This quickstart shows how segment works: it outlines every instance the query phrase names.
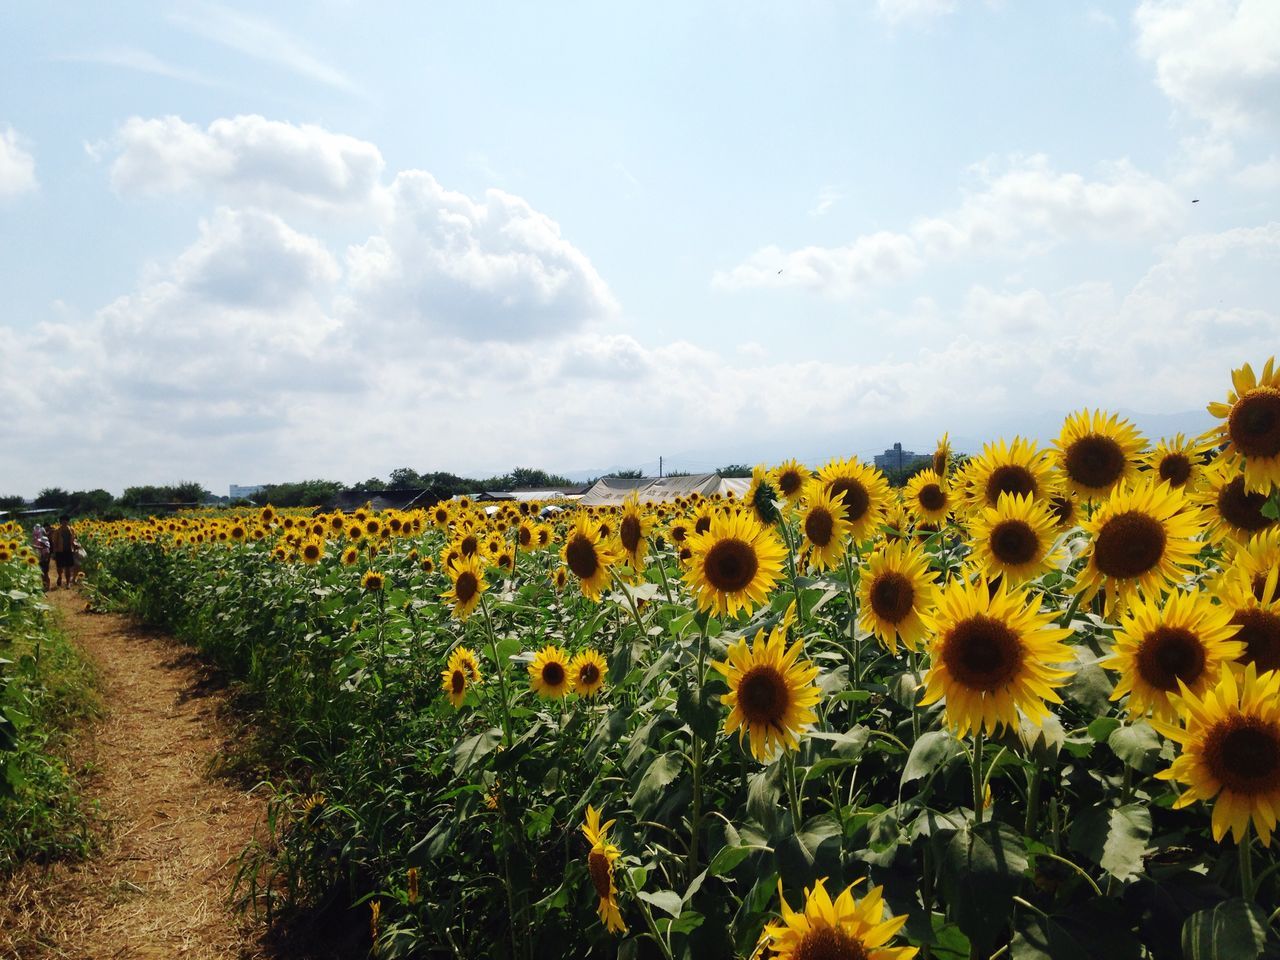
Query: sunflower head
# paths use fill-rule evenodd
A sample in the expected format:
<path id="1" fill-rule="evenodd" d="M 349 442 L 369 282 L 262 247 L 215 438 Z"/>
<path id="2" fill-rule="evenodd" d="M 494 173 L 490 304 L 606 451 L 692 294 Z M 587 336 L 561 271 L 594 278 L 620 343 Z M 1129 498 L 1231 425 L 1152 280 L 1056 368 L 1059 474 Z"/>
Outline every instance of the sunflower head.
<path id="1" fill-rule="evenodd" d="M 876 468 L 867 466 L 855 458 L 831 460 L 819 470 L 816 480 L 825 492 L 834 498 L 842 494 L 845 519 L 850 523 L 852 537 L 859 542 L 867 539 L 879 529 L 889 498 L 889 486 L 884 474 Z"/>
<path id="2" fill-rule="evenodd" d="M 810 471 L 795 459 L 791 459 L 783 462 L 772 470 L 772 483 L 774 488 L 787 504 L 793 506 L 798 503 L 804 492 L 805 487 L 811 475 Z"/>
<path id="3" fill-rule="evenodd" d="M 756 955 L 767 955 L 780 960 L 911 960 L 918 951 L 913 947 L 893 947 L 888 945 L 906 923 L 908 915 L 888 916 L 881 886 L 872 887 L 863 899 L 855 900 L 853 891 L 859 881 L 845 888 L 833 901 L 825 889 L 826 878 L 820 878 L 811 890 L 806 888 L 804 907 L 793 912 L 786 900 L 779 881 L 780 920 L 765 925 Z"/>
<path id="4" fill-rule="evenodd" d="M 615 821 L 611 820 L 601 825 L 599 812 L 589 804 L 586 811 L 586 820 L 581 829 L 590 846 L 587 858 L 588 873 L 598 899 L 598 915 L 610 933 L 625 933 L 627 929 L 622 920 L 617 900 L 617 890 L 613 875 L 614 865 L 621 855 L 620 850 L 608 840 L 607 832 Z"/>
<path id="5" fill-rule="evenodd" d="M 940 479 L 944 479 L 947 475 L 952 454 L 952 450 L 949 440 L 949 433 L 944 433 L 939 440 L 933 453 L 931 466 L 934 474 Z"/>
<path id="6" fill-rule="evenodd" d="M 484 578 L 484 567 L 478 556 L 459 558 L 445 568 L 451 583 L 450 587 L 441 597 L 452 605 L 452 615 L 464 623 L 480 604 L 483 592 L 489 588 Z"/>
<path id="7" fill-rule="evenodd" d="M 586 650 L 574 656 L 569 665 L 570 682 L 573 690 L 581 696 L 593 697 L 603 688 L 608 670 L 608 666 L 603 657 L 596 650 Z"/>
<path id="8" fill-rule="evenodd" d="M 757 465 L 753 470 L 751 483 L 743 499 L 747 507 L 764 526 L 773 526 L 781 517 L 778 502 L 781 496 L 775 485 L 773 473 L 763 465 Z"/>
<path id="9" fill-rule="evenodd" d="M 687 539 L 690 557 L 685 576 L 700 609 L 719 615 L 737 616 L 741 610 L 753 610 L 765 601 L 770 591 L 780 578 L 785 551 L 777 534 L 770 528 L 764 527 L 749 513 L 726 514 L 716 513 L 706 533 L 696 533 Z"/>
<path id="10" fill-rule="evenodd" d="M 1255 665 L 1259 673 L 1280 669 L 1280 583 L 1277 582 L 1280 570 L 1272 569 L 1260 585 L 1260 590 L 1255 584 L 1255 576 L 1241 565 L 1234 565 L 1215 585 L 1213 593 L 1232 614 L 1231 624 L 1238 629 L 1233 639 L 1243 644 L 1245 648 L 1239 657 L 1240 662 Z"/>
<path id="11" fill-rule="evenodd" d="M 874 551 L 862 572 L 859 584 L 859 622 L 862 628 L 873 633 L 892 653 L 897 654 L 899 640 L 911 650 L 915 651 L 928 633 L 924 617 L 931 613 L 936 601 L 935 573 L 930 571 L 928 559 L 921 546 L 904 542 L 894 542 Z"/>
<path id="12" fill-rule="evenodd" d="M 462 707 L 467 691 L 471 684 L 479 682 L 481 678 L 477 659 L 474 652 L 464 647 L 457 647 L 452 653 L 442 674 L 442 687 L 454 709 Z"/>
<path id="13" fill-rule="evenodd" d="M 1105 495 L 1117 485 L 1134 476 L 1136 469 L 1135 459 L 1145 446 L 1145 441 L 1129 421 L 1120 419 L 1114 414 L 1084 410 L 1068 417 L 1055 444 L 1057 448 L 1057 462 L 1069 488 L 1083 498 L 1094 499 Z"/>
<path id="14" fill-rule="evenodd" d="M 1232 373 L 1233 388 L 1226 403 L 1212 403 L 1207 407 L 1210 413 L 1226 421 L 1219 429 L 1220 436 L 1229 441 L 1226 453 L 1230 460 L 1242 463 L 1245 486 L 1248 492 L 1269 493 L 1273 487 L 1280 484 L 1280 373 L 1272 356 L 1263 366 L 1260 378 L 1247 363 Z"/>
<path id="15" fill-rule="evenodd" d="M 1263 510 L 1268 500 L 1268 494 L 1249 489 L 1245 475 L 1234 468 L 1230 462 L 1220 460 L 1205 471 L 1203 484 L 1196 497 L 1205 509 L 1205 515 L 1210 525 L 1210 535 L 1216 541 L 1230 540 L 1239 543 L 1280 526 L 1280 522 L 1266 515 Z"/>
<path id="16" fill-rule="evenodd" d="M 637 575 L 643 571 L 649 545 L 648 538 L 656 521 L 649 511 L 641 508 L 637 493 L 633 491 L 624 501 L 623 510 L 618 522 L 617 540 L 627 563 Z"/>
<path id="17" fill-rule="evenodd" d="M 371 592 L 379 592 L 383 590 L 385 586 L 385 577 L 381 572 L 373 570 L 367 570 L 363 576 L 361 581 L 361 585 L 364 590 Z"/>
<path id="18" fill-rule="evenodd" d="M 572 689 L 572 677 L 569 666 L 569 659 L 564 652 L 554 645 L 549 645 L 536 654 L 528 666 L 531 687 L 539 697 L 547 699 L 557 699 L 566 696 Z"/>
<path id="19" fill-rule="evenodd" d="M 599 529 L 599 525 L 581 512 L 567 533 L 561 555 L 565 565 L 577 578 L 583 595 L 594 602 L 598 602 L 605 587 L 610 581 L 612 568 L 620 558 L 604 541 Z"/>
<path id="20" fill-rule="evenodd" d="M 805 554 L 811 566 L 819 570 L 825 570 L 839 563 L 847 550 L 849 537 L 852 526 L 846 518 L 843 502 L 844 493 L 833 494 L 822 483 L 811 483 L 808 489 L 807 504 L 801 516 L 800 527 L 803 534 Z"/>
<path id="21" fill-rule="evenodd" d="M 904 490 L 904 500 L 911 515 L 920 523 L 936 524 L 945 520 L 952 510 L 952 496 L 944 477 L 930 468 L 918 472 L 911 477 Z"/>
<path id="22" fill-rule="evenodd" d="M 967 465 L 964 475 L 967 496 L 972 507 L 995 506 L 1003 493 L 1017 494 L 1039 499 L 1046 498 L 1057 491 L 1049 458 L 1035 443 L 1016 436 L 1010 444 L 1002 440 L 985 445 L 982 454 Z"/>
<path id="23" fill-rule="evenodd" d="M 324 545 L 323 541 L 317 538 L 312 538 L 303 543 L 300 553 L 300 557 L 303 562 L 308 565 L 316 565 L 324 555 Z"/>
<path id="24" fill-rule="evenodd" d="M 995 507 L 986 507 L 975 513 L 970 521 L 971 561 L 993 580 L 998 576 L 1013 585 L 1036 578 L 1053 567 L 1061 552 L 1054 549 L 1057 521 L 1051 506 L 1047 500 L 1036 500 L 1029 496 L 1005 493 L 1000 496 Z"/>

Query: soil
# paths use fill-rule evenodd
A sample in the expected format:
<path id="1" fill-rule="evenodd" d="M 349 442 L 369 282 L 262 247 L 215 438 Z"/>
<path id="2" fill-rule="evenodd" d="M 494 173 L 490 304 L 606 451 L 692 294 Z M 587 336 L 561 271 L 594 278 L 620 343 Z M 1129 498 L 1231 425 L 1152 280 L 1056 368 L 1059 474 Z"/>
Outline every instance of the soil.
<path id="1" fill-rule="evenodd" d="M 85 802 L 99 809 L 101 851 L 82 863 L 30 867 L 0 883 L 0 958 L 44 958 L 246 960 L 268 956 L 257 926 L 229 903 L 236 858 L 262 824 L 266 800 L 242 785 L 210 773 L 212 762 L 226 751 L 232 729 L 226 718 L 226 693 L 192 653 L 167 635 L 144 629 L 122 615 L 89 613 L 80 591 L 62 589 L 48 593 L 65 630 L 99 671 L 104 714 L 80 736 L 73 759 L 86 774 L 80 785 Z"/>

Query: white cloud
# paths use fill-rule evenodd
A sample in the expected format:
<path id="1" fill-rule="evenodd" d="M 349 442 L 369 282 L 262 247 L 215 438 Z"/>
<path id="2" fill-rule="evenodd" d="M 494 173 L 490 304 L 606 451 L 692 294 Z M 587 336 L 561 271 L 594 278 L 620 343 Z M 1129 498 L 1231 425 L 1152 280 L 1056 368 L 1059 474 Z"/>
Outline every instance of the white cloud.
<path id="1" fill-rule="evenodd" d="M 38 183 L 35 173 L 35 163 L 34 158 L 24 145 L 23 140 L 12 127 L 0 124 L 0 200 L 36 190 Z"/>
<path id="2" fill-rule="evenodd" d="M 298 125 L 266 119 L 255 114 L 215 120 L 204 130 L 175 116 L 147 119 L 135 116 L 124 122 L 110 142 L 96 146 L 97 155 L 113 155 L 109 174 L 113 188 L 122 194 L 162 195 L 192 190 L 274 206 L 297 202 L 314 205 L 358 205 L 371 203 L 379 184 L 385 161 L 374 144 L 308 124 Z"/>
<path id="3" fill-rule="evenodd" d="M 949 14 L 954 11 L 956 4 L 955 0 L 876 0 L 877 13 L 883 19 L 892 24 L 915 21 L 916 22 L 925 21 Z"/>
<path id="4" fill-rule="evenodd" d="M 1144 0 L 1135 11 L 1138 53 L 1155 64 L 1157 84 L 1174 103 L 1218 131 L 1237 132 L 1280 129 L 1280 4 L 1272 0 Z"/>
<path id="5" fill-rule="evenodd" d="M 920 218 L 907 231 L 870 233 L 839 247 L 808 247 L 786 252 L 775 246 L 762 248 L 736 267 L 715 274 L 712 284 L 721 289 L 800 286 L 836 297 L 848 296 L 877 284 L 894 282 L 921 270 L 927 263 L 967 256 L 999 254 L 1020 256 L 1044 250 L 1073 237 L 1107 240 L 1157 234 L 1178 223 L 1184 203 L 1168 185 L 1122 161 L 1108 165 L 1098 180 L 1054 170 L 1045 156 L 1015 157 L 1001 165 L 989 162 L 974 167 L 979 189 L 968 193 L 958 207 L 940 216 Z"/>
<path id="6" fill-rule="evenodd" d="M 1259 192 L 1280 191 L 1280 156 L 1272 156 L 1267 159 L 1248 166 L 1237 172 L 1234 179 L 1242 186 L 1247 189 Z"/>
<path id="7" fill-rule="evenodd" d="M 165 61 L 146 50 L 124 46 L 116 46 L 101 49 L 90 53 L 61 55 L 53 58 L 61 62 L 103 65 L 167 78 L 203 86 L 216 87 L 226 86 L 223 82 Z"/>

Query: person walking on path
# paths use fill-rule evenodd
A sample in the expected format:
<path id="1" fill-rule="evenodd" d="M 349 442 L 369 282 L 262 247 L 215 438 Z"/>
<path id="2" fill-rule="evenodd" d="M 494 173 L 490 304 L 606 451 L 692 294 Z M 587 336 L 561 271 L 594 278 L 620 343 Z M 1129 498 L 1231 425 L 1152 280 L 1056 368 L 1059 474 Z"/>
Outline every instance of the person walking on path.
<path id="1" fill-rule="evenodd" d="M 51 543 L 43 525 L 35 524 L 32 530 L 32 545 L 37 555 L 42 575 L 44 591 L 49 591 L 50 587 L 49 571 L 51 558 Z"/>
<path id="2" fill-rule="evenodd" d="M 59 526 L 53 529 L 50 537 L 53 554 L 57 570 L 57 587 L 61 588 L 64 584 L 69 588 L 73 581 L 74 554 L 75 534 L 69 523 L 69 516 L 61 515 Z"/>

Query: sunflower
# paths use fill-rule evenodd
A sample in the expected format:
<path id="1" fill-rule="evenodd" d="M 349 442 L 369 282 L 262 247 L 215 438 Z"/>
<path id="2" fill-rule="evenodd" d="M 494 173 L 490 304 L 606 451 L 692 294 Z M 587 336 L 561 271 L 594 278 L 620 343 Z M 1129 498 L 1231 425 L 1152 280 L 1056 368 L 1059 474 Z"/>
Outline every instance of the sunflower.
<path id="1" fill-rule="evenodd" d="M 785 648 L 786 626 L 775 626 L 766 641 L 762 627 L 749 647 L 745 637 L 728 648 L 726 661 L 713 661 L 712 666 L 726 678 L 729 688 L 721 701 L 731 709 L 724 726 L 727 734 L 738 731 L 740 742 L 749 735 L 751 752 L 760 762 L 769 762 L 778 748 L 798 749 L 798 736 L 817 720 L 813 707 L 821 695 L 815 682 L 820 669 L 801 657 L 802 644 L 798 641 Z"/>
<path id="2" fill-rule="evenodd" d="M 1204 455 L 1213 448 L 1212 441 L 1205 438 L 1186 439 L 1180 432 L 1173 439 L 1161 439 L 1144 459 L 1145 465 L 1162 480 L 1175 487 L 1193 490 L 1197 486 L 1203 471 Z"/>
<path id="3" fill-rule="evenodd" d="M 1265 846 L 1269 845 L 1280 808 L 1280 672 L 1258 673 L 1255 665 L 1248 664 L 1239 681 L 1232 671 L 1223 671 L 1218 685 L 1199 696 L 1189 691 L 1175 699 L 1184 727 L 1158 721 L 1152 723 L 1159 732 L 1182 745 L 1182 752 L 1169 768 L 1156 774 L 1159 779 L 1175 780 L 1187 786 L 1173 805 L 1180 809 L 1200 800 L 1215 799 L 1211 822 L 1214 840 L 1221 841 L 1229 829 L 1237 845 L 1244 842 L 1251 822 Z"/>
<path id="4" fill-rule="evenodd" d="M 1105 496 L 1120 483 L 1133 477 L 1136 472 L 1135 460 L 1147 443 L 1130 422 L 1099 410 L 1091 413 L 1088 409 L 1069 415 L 1056 442 L 1058 467 L 1065 476 L 1069 489 L 1086 499 L 1097 499 Z"/>
<path id="5" fill-rule="evenodd" d="M 1255 586 L 1255 577 L 1244 567 L 1238 565 L 1232 567 L 1215 585 L 1213 592 L 1231 614 L 1231 624 L 1238 629 L 1233 638 L 1244 645 L 1244 650 L 1237 659 L 1244 664 L 1254 663 L 1260 673 L 1280 669 L 1280 583 L 1280 570 L 1273 568 L 1261 584 L 1261 590 Z"/>
<path id="6" fill-rule="evenodd" d="M 1030 580 L 1051 569 L 1061 555 L 1060 551 L 1054 549 L 1056 520 L 1053 510 L 1047 501 L 1036 501 L 1028 495 L 1001 494 L 995 507 L 986 507 L 975 513 L 969 523 L 972 552 L 969 560 L 993 580 L 998 575 L 1012 586 Z"/>
<path id="7" fill-rule="evenodd" d="M 832 497 L 844 494 L 843 505 L 845 519 L 850 523 L 852 536 L 857 543 L 866 540 L 878 530 L 889 498 L 889 487 L 885 476 L 879 470 L 852 459 L 833 459 L 820 469 L 814 482 Z"/>
<path id="8" fill-rule="evenodd" d="M 638 574 L 643 571 L 649 545 L 648 537 L 655 523 L 654 518 L 640 507 L 637 493 L 633 491 L 625 500 L 618 528 L 618 540 L 626 563 Z"/>
<path id="9" fill-rule="evenodd" d="M 460 558 L 445 568 L 451 582 L 450 589 L 440 596 L 452 604 L 452 615 L 464 623 L 480 603 L 482 594 L 488 587 L 483 576 L 483 566 L 478 557 Z"/>
<path id="10" fill-rule="evenodd" d="M 569 665 L 570 682 L 574 691 L 583 696 L 592 697 L 603 688 L 608 667 L 603 657 L 595 650 L 586 650 L 574 656 Z"/>
<path id="11" fill-rule="evenodd" d="M 1239 629 L 1231 623 L 1232 610 L 1214 603 L 1208 594 L 1176 591 L 1163 602 L 1158 598 L 1140 600 L 1134 603 L 1122 618 L 1116 634 L 1114 652 L 1102 661 L 1103 667 L 1121 673 L 1111 699 L 1117 700 L 1129 693 L 1128 711 L 1133 716 L 1143 716 L 1152 711 L 1159 719 L 1172 720 L 1176 712 L 1170 698 L 1185 689 L 1198 695 L 1216 682 L 1225 664 L 1236 659 L 1244 650 L 1244 644 L 1232 639 Z"/>
<path id="12" fill-rule="evenodd" d="M 324 555 L 324 540 L 314 537 L 304 542 L 300 552 L 300 556 L 303 563 L 309 565 L 316 565 Z"/>
<path id="13" fill-rule="evenodd" d="M 1014 493 L 1044 499 L 1057 492 L 1048 453 L 1040 450 L 1034 442 L 1015 437 L 1010 444 L 1002 440 L 984 445 L 982 454 L 968 465 L 964 475 L 968 485 L 967 494 L 973 507 L 995 506 L 1001 493 Z"/>
<path id="14" fill-rule="evenodd" d="M 385 576 L 380 572 L 372 570 L 367 570 L 363 576 L 361 581 L 361 585 L 364 590 L 371 592 L 378 592 L 383 590 L 385 586 Z"/>
<path id="15" fill-rule="evenodd" d="M 846 553 L 851 525 L 845 517 L 843 502 L 844 493 L 832 494 L 819 484 L 812 482 L 809 489 L 808 504 L 800 518 L 800 526 L 804 536 L 804 550 L 810 564 L 818 570 L 825 570 L 838 564 Z"/>
<path id="16" fill-rule="evenodd" d="M 610 933 L 625 933 L 627 928 L 622 919 L 617 900 L 617 890 L 613 875 L 615 863 L 621 855 L 620 850 L 608 840 L 607 833 L 615 821 L 611 820 L 601 825 L 599 813 L 589 804 L 586 811 L 586 822 L 581 829 L 591 847 L 587 860 L 588 872 L 599 899 L 598 914 Z"/>
<path id="17" fill-rule="evenodd" d="M 863 899 L 855 900 L 853 890 L 859 881 L 846 887 L 833 902 L 825 888 L 826 877 L 817 880 L 812 890 L 805 889 L 805 904 L 802 912 L 792 911 L 786 901 L 779 880 L 780 922 L 765 924 L 756 955 L 767 955 L 777 960 L 910 960 L 919 952 L 915 947 L 889 947 L 888 943 L 907 921 L 907 915 L 887 916 L 881 886 L 872 887 Z"/>
<path id="18" fill-rule="evenodd" d="M 1231 464 L 1219 461 L 1205 471 L 1205 480 L 1196 498 L 1203 506 L 1210 525 L 1210 537 L 1216 541 L 1229 540 L 1243 542 L 1268 530 L 1280 527 L 1280 522 L 1266 516 L 1261 510 L 1268 500 L 1267 495 L 1248 489 L 1245 475 L 1233 469 Z"/>
<path id="19" fill-rule="evenodd" d="M 743 499 L 747 509 L 765 526 L 773 526 L 781 517 L 778 501 L 781 495 L 775 485 L 772 472 L 762 464 L 753 468 L 751 483 Z"/>
<path id="20" fill-rule="evenodd" d="M 766 600 L 769 592 L 781 576 L 785 552 L 777 533 L 766 527 L 746 513 L 733 515 L 715 514 L 707 532 L 691 535 L 687 541 L 690 556 L 685 578 L 701 610 L 736 617 L 741 610 L 751 611 Z"/>
<path id="21" fill-rule="evenodd" d="M 596 525 L 584 514 L 580 513 L 575 520 L 573 527 L 568 531 L 561 555 L 566 566 L 578 578 L 582 594 L 595 602 L 599 602 L 602 591 L 609 581 L 611 567 L 619 561 L 619 556 L 604 543 Z"/>
<path id="22" fill-rule="evenodd" d="M 565 653 L 554 645 L 547 645 L 544 649 L 538 652 L 527 667 L 532 688 L 541 698 L 552 699 L 562 698 L 572 690 L 572 678 L 569 668 L 569 660 Z"/>
<path id="23" fill-rule="evenodd" d="M 449 659 L 446 668 L 442 673 L 442 686 L 452 705 L 456 708 L 462 707 L 469 685 L 480 680 L 477 660 L 474 653 L 465 647 L 459 647 L 454 650 Z"/>
<path id="24" fill-rule="evenodd" d="M 1057 528 L 1061 530 L 1069 530 L 1077 526 L 1077 503 L 1069 493 L 1053 494 L 1048 501 L 1049 507 L 1053 514 Z"/>
<path id="25" fill-rule="evenodd" d="M 946 697 L 946 721 L 962 737 L 970 730 L 992 733 L 1005 726 L 1017 726 L 1019 710 L 1038 726 L 1050 712 L 1043 701 L 1061 702 L 1053 688 L 1061 686 L 1071 674 L 1052 665 L 1070 663 L 1075 657 L 1062 642 L 1072 631 L 1056 626 L 1052 615 L 1040 612 L 1039 597 L 1001 583 L 993 591 L 983 579 L 975 582 L 957 581 L 943 591 L 936 612 L 928 620 L 933 629 L 931 666 L 926 677 L 922 707 Z"/>
<path id="26" fill-rule="evenodd" d="M 932 471 L 940 478 L 946 478 L 953 452 L 949 439 L 949 433 L 944 433 L 937 443 L 931 462 Z"/>
<path id="27" fill-rule="evenodd" d="M 909 511 L 918 522 L 934 524 L 945 521 L 952 508 L 952 498 L 945 480 L 932 469 L 924 469 L 913 475 L 905 486 L 904 499 Z"/>
<path id="28" fill-rule="evenodd" d="M 532 550 L 536 545 L 536 524 L 528 519 L 524 519 L 517 525 L 516 538 L 516 542 L 519 548 L 525 550 Z"/>
<path id="29" fill-rule="evenodd" d="M 1254 596 L 1261 601 L 1269 578 L 1280 576 L 1280 526 L 1276 526 L 1237 545 L 1230 553 L 1230 565 L 1233 570 L 1239 568 L 1241 576 L 1246 576 L 1250 582 Z"/>
<path id="30" fill-rule="evenodd" d="M 551 578 L 553 586 L 557 592 L 562 592 L 567 583 L 568 577 L 568 572 L 567 568 L 563 566 L 558 566 L 553 572 Z"/>
<path id="31" fill-rule="evenodd" d="M 1243 462 L 1243 473 L 1247 491 L 1268 494 L 1280 481 L 1280 374 L 1273 357 L 1267 360 L 1259 378 L 1248 363 L 1232 373 L 1234 390 L 1230 392 L 1226 403 L 1210 403 L 1207 409 L 1213 416 L 1227 420 L 1218 429 L 1218 433 L 1229 442 L 1225 454 L 1233 463 Z"/>
<path id="32" fill-rule="evenodd" d="M 259 516 L 259 521 L 262 525 L 267 526 L 271 525 L 274 521 L 276 517 L 276 513 L 275 509 L 271 504 L 267 504 L 261 510 Z"/>
<path id="33" fill-rule="evenodd" d="M 783 462 L 772 471 L 772 481 L 774 487 L 784 500 L 788 506 L 794 506 L 798 504 L 804 492 L 805 487 L 811 475 L 811 471 L 794 458 Z"/>
<path id="34" fill-rule="evenodd" d="M 1083 526 L 1091 538 L 1087 561 L 1077 578 L 1076 587 L 1086 601 L 1105 588 L 1107 610 L 1123 608 L 1140 590 L 1146 595 L 1155 596 L 1197 562 L 1199 523 L 1182 491 L 1172 488 L 1166 483 L 1147 481 L 1132 487 L 1123 487 L 1114 492 Z"/>
<path id="35" fill-rule="evenodd" d="M 931 613 L 936 602 L 936 573 L 930 572 L 928 559 L 921 547 L 907 543 L 891 543 L 874 552 L 869 559 L 859 581 L 859 625 L 873 634 L 896 656 L 898 639 L 910 650 L 916 650 L 928 631 L 921 616 Z"/>

